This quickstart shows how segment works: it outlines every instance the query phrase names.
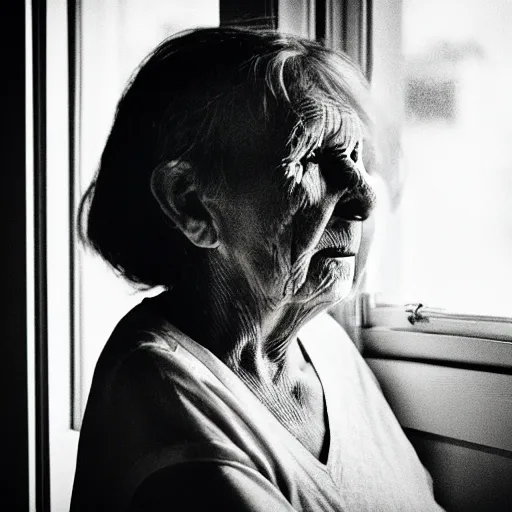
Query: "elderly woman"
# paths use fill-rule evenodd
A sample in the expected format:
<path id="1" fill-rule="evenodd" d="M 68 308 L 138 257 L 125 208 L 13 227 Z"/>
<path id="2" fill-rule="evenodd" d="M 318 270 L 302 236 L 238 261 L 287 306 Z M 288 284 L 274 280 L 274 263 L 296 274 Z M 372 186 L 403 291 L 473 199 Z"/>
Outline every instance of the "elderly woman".
<path id="1" fill-rule="evenodd" d="M 232 29 L 200 29 L 165 40 L 144 63 L 122 97 L 96 179 L 86 194 L 88 242 L 125 278 L 148 287 L 163 285 L 165 292 L 138 305 L 118 324 L 98 361 L 82 427 L 72 503 L 72 511 L 168 511 L 172 510 L 275 511 L 417 511 L 440 510 L 433 497 L 429 477 L 394 417 L 368 367 L 348 337 L 325 310 L 348 296 L 362 271 L 362 229 L 375 200 L 361 157 L 363 138 L 368 138 L 367 88 L 357 69 L 344 57 L 313 42 L 271 33 Z"/>

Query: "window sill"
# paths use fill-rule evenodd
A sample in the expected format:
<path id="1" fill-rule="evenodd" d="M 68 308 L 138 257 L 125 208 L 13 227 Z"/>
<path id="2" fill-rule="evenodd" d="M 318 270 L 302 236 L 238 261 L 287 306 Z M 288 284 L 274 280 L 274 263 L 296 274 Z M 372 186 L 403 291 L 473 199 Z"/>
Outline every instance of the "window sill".
<path id="1" fill-rule="evenodd" d="M 365 356 L 395 358 L 414 360 L 441 361 L 447 363 L 474 365 L 485 367 L 496 367 L 497 371 L 512 369 L 512 318 L 506 318 L 451 314 L 443 310 L 424 307 L 376 304 L 370 294 L 362 294 L 362 322 L 358 329 L 358 336 L 362 344 Z"/>
<path id="2" fill-rule="evenodd" d="M 402 305 L 372 304 L 371 296 L 365 295 L 363 299 L 363 325 L 370 327 L 385 327 L 399 330 L 437 334 L 447 334 L 512 342 L 512 318 L 459 314 L 451 313 L 445 310 L 426 307 L 417 308 L 418 305 Z"/>
<path id="3" fill-rule="evenodd" d="M 512 342 L 475 337 L 427 332 L 416 332 L 408 330 L 380 327 L 362 328 L 360 332 L 360 338 L 363 348 L 364 357 L 374 357 L 430 361 L 436 361 L 444 363 L 468 365 L 488 368 L 493 366 L 497 371 L 512 370 Z"/>

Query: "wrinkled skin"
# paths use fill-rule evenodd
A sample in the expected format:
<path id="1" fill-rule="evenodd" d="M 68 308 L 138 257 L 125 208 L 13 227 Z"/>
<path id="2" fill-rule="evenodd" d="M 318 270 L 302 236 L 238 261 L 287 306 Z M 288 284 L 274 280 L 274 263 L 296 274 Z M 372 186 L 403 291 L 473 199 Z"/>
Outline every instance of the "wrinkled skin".
<path id="1" fill-rule="evenodd" d="M 225 306 L 219 305 L 220 309 L 234 302 L 244 320 L 246 332 L 241 337 L 254 337 L 265 340 L 266 351 L 275 359 L 282 357 L 287 344 L 304 321 L 349 295 L 356 275 L 355 256 L 359 248 L 363 219 L 367 217 L 373 205 L 374 198 L 359 152 L 361 142 L 355 141 L 349 147 L 314 157 L 312 162 L 306 157 L 300 162 L 294 162 L 270 176 L 262 175 L 257 183 L 241 183 L 229 190 L 224 198 L 211 207 L 217 219 L 221 242 L 217 250 L 210 255 L 209 268 L 214 281 L 225 281 Z M 337 249 L 329 254 L 319 254 L 320 249 Z"/>
<path id="2" fill-rule="evenodd" d="M 287 428 L 315 454 L 319 455 L 324 446 L 326 427 L 321 385 L 312 366 L 300 349 L 296 335 L 301 326 L 310 318 L 348 296 L 361 270 L 355 266 L 362 230 L 362 220 L 367 218 L 373 206 L 374 196 L 360 154 L 361 140 L 354 140 L 340 146 L 322 148 L 296 161 L 285 161 L 270 173 L 260 171 L 269 163 L 262 158 L 248 164 L 237 180 L 211 196 L 203 196 L 202 201 L 212 220 L 218 242 L 214 247 L 199 250 L 191 272 L 171 291 L 173 322 L 187 334 L 214 353 L 235 372 Z"/>

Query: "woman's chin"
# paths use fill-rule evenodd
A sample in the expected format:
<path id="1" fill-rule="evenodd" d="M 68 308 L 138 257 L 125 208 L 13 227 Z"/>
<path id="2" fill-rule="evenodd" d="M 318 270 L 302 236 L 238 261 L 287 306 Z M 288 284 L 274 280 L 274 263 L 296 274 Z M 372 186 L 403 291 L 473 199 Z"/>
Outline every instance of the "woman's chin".
<path id="1" fill-rule="evenodd" d="M 325 303 L 327 307 L 343 300 L 349 296 L 352 290 L 354 283 L 356 260 L 355 256 L 343 256 L 345 257 L 323 258 L 311 263 L 306 281 L 294 296 L 294 302 L 300 302 L 302 303 L 311 302 L 313 306 L 316 303 Z"/>

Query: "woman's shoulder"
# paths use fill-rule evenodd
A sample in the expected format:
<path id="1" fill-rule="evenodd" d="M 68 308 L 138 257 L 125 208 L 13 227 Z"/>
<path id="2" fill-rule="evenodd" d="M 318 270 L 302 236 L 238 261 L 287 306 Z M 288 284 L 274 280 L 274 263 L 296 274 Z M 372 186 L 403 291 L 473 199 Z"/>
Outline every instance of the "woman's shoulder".
<path id="1" fill-rule="evenodd" d="M 172 385 L 172 380 L 165 377 L 175 373 L 174 366 L 176 362 L 173 356 L 176 343 L 164 330 L 162 320 L 158 318 L 148 306 L 147 298 L 131 310 L 119 321 L 106 343 L 95 366 L 86 412 L 92 414 L 98 419 L 103 416 L 109 416 L 112 421 L 109 411 L 117 410 L 117 415 L 121 416 L 125 413 L 133 414 L 138 406 L 149 407 L 157 398 L 162 401 L 162 394 L 176 395 L 176 387 Z M 167 385 L 162 385 L 166 379 Z M 167 395 L 166 400 L 172 398 Z"/>
<path id="2" fill-rule="evenodd" d="M 183 340 L 186 336 L 168 322 L 158 307 L 159 296 L 146 298 L 133 308 L 119 321 L 106 343 L 96 364 L 91 391 L 94 395 L 94 388 L 98 388 L 103 396 L 118 395 L 120 391 L 132 393 L 136 393 L 142 388 L 162 391 L 167 390 L 175 394 L 181 391 L 191 390 L 191 381 L 207 378 L 207 371 L 201 371 L 199 362 L 185 349 Z M 179 386 L 184 381 L 188 382 L 186 386 Z"/>
<path id="3" fill-rule="evenodd" d="M 165 467 L 196 460 L 226 460 L 249 464 L 246 456 L 231 442 L 223 426 L 226 422 L 223 413 L 226 406 L 221 387 L 215 380 L 215 376 L 179 343 L 180 332 L 175 330 L 156 314 L 151 301 L 146 300 L 127 314 L 118 324 L 107 343 L 96 366 L 81 431 L 76 483 L 77 496 L 91 491 L 103 496 L 108 481 L 123 495 L 159 467 Z M 112 483 L 111 475 L 115 475 L 116 484 Z"/>
<path id="4" fill-rule="evenodd" d="M 165 320 L 156 306 L 159 296 L 154 297 L 146 297 L 140 303 L 136 305 L 130 310 L 119 320 L 108 339 L 100 356 L 100 360 L 108 358 L 113 358 L 117 360 L 137 349 L 141 346 L 150 343 L 159 344 L 163 346 L 167 345 L 172 349 L 175 344 L 172 338 L 165 334 Z"/>
<path id="5" fill-rule="evenodd" d="M 162 313 L 159 304 L 160 296 L 145 298 L 124 315 L 118 322 L 105 344 L 96 363 L 92 383 L 92 387 L 111 387 L 114 381 L 118 381 L 128 376 L 138 375 L 138 378 L 154 378 L 165 371 L 173 373 L 173 366 L 179 363 L 183 364 L 183 353 L 178 351 L 180 340 L 184 335 L 170 324 Z"/>

